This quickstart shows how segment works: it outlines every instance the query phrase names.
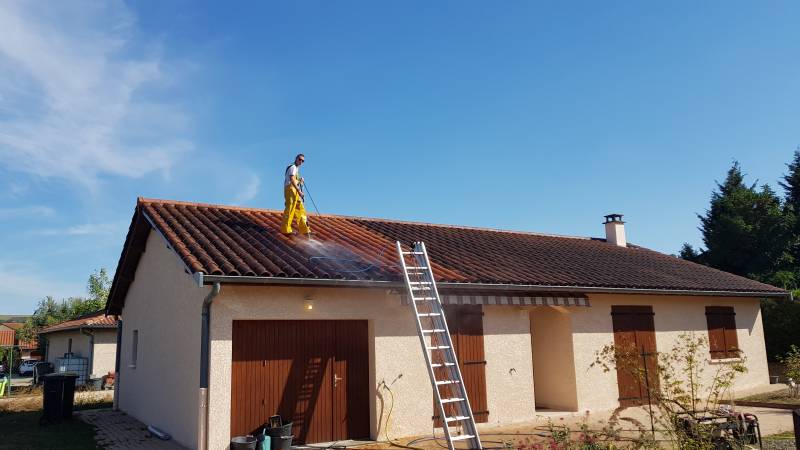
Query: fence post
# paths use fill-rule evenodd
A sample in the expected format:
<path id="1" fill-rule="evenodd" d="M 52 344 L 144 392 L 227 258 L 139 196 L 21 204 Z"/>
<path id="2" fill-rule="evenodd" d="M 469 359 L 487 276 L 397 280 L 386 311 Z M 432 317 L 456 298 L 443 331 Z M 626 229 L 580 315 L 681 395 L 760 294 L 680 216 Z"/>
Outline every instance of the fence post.
<path id="1" fill-rule="evenodd" d="M 796 409 L 792 411 L 794 430 L 795 442 L 796 450 L 800 450 L 800 409 Z"/>

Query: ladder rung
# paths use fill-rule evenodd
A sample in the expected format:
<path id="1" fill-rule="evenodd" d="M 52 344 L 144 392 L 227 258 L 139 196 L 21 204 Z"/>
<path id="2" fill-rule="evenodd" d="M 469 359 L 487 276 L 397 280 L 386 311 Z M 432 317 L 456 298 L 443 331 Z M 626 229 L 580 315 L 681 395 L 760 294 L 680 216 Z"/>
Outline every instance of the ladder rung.
<path id="1" fill-rule="evenodd" d="M 470 418 L 467 416 L 454 416 L 452 417 L 446 417 L 445 421 L 447 422 L 451 422 L 467 420 Z"/>
<path id="2" fill-rule="evenodd" d="M 437 300 L 437 298 L 435 297 L 415 297 L 414 300 L 417 301 L 428 301 Z"/>
<path id="3" fill-rule="evenodd" d="M 439 313 L 418 313 L 420 314 L 416 314 L 420 317 L 429 317 L 440 316 L 443 314 Z"/>
<path id="4" fill-rule="evenodd" d="M 458 441 L 474 438 L 476 437 L 473 435 L 458 435 L 460 436 L 455 436 L 450 439 L 452 441 Z"/>
<path id="5" fill-rule="evenodd" d="M 429 268 L 426 266 L 407 266 L 406 269 L 409 270 L 426 270 Z"/>
<path id="6" fill-rule="evenodd" d="M 446 403 L 452 403 L 457 402 L 464 401 L 464 398 L 446 398 L 448 399 L 443 399 L 442 398 L 441 403 L 445 404 Z"/>
<path id="7" fill-rule="evenodd" d="M 461 382 L 457 380 L 441 380 L 443 381 L 438 381 L 437 380 L 436 385 L 443 385 L 458 384 Z"/>
<path id="8" fill-rule="evenodd" d="M 455 363 L 449 363 L 445 362 L 447 363 L 433 363 L 432 362 L 431 367 L 435 368 L 446 367 L 455 366 Z"/>
<path id="9" fill-rule="evenodd" d="M 422 330 L 423 333 L 441 333 L 447 331 L 443 329 L 433 329 L 431 330 Z"/>
<path id="10" fill-rule="evenodd" d="M 450 346 L 427 346 L 426 348 L 429 350 L 446 349 L 450 349 Z"/>
<path id="11" fill-rule="evenodd" d="M 428 287 L 424 286 L 420 287 L 416 287 L 412 286 L 411 289 L 414 290 L 432 290 L 432 287 Z"/>
<path id="12" fill-rule="evenodd" d="M 430 285 L 433 283 L 431 282 L 409 282 L 409 284 L 414 285 Z"/>
<path id="13" fill-rule="evenodd" d="M 405 255 L 424 255 L 424 253 L 422 252 L 413 251 L 409 252 L 401 252 Z"/>

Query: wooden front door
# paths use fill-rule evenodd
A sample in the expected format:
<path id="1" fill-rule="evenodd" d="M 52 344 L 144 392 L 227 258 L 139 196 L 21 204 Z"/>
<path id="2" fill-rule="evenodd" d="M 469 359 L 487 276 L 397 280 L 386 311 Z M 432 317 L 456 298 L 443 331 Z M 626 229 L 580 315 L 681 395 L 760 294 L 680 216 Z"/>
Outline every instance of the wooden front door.
<path id="1" fill-rule="evenodd" d="M 612 322 L 614 334 L 614 344 L 618 354 L 617 375 L 620 407 L 633 406 L 646 404 L 650 401 L 655 401 L 654 395 L 658 392 L 657 354 L 654 324 L 654 314 L 651 306 L 626 306 L 612 306 Z"/>
<path id="2" fill-rule="evenodd" d="M 251 434 L 260 429 L 270 416 L 277 414 L 293 422 L 292 432 L 296 442 L 306 443 L 325 442 L 369 436 L 369 422 L 368 373 L 369 363 L 367 321 L 233 321 L 231 409 L 231 436 Z"/>
<path id="3" fill-rule="evenodd" d="M 483 316 L 482 305 L 445 305 L 444 309 L 456 356 L 476 423 L 488 422 L 488 414 L 485 368 L 486 364 L 484 349 L 483 330 Z M 455 393 L 447 385 L 439 388 L 444 397 L 456 397 Z M 434 399 L 434 418 L 436 427 L 442 427 L 443 425 L 439 417 L 438 410 Z M 444 369 L 435 369 L 437 379 L 445 379 Z M 452 415 L 453 405 L 445 405 L 445 411 L 448 416 Z"/>

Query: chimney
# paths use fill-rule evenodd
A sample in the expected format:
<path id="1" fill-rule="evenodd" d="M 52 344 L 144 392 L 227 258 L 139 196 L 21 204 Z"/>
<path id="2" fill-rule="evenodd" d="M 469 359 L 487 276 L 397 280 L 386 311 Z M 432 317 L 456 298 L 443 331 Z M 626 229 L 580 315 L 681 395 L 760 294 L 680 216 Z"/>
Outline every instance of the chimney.
<path id="1" fill-rule="evenodd" d="M 604 221 L 606 236 L 606 241 L 615 245 L 623 247 L 627 246 L 624 223 L 622 220 L 623 214 L 610 214 L 605 216 L 605 223 Z"/>

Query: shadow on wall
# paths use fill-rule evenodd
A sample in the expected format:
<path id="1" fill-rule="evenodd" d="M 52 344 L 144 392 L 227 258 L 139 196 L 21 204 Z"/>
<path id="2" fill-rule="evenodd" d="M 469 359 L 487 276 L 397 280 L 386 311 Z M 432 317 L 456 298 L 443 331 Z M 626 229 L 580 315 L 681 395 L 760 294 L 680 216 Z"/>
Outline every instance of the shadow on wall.
<path id="1" fill-rule="evenodd" d="M 591 298 L 592 306 L 581 310 L 573 309 L 573 318 L 580 321 L 579 333 L 589 333 L 608 334 L 613 332 L 611 313 L 611 304 L 630 305 L 653 305 L 656 332 L 689 332 L 708 333 L 708 328 L 705 311 L 705 306 L 724 305 L 732 305 L 736 313 L 736 325 L 738 329 L 745 329 L 752 334 L 758 316 L 759 304 L 757 300 L 745 300 L 739 303 L 734 301 L 723 303 L 715 300 L 704 302 L 703 297 L 699 296 L 686 300 L 678 300 L 660 299 L 653 302 L 652 295 L 649 300 L 640 295 L 637 301 L 626 300 L 615 303 L 613 298 L 605 299 L 601 302 Z"/>

